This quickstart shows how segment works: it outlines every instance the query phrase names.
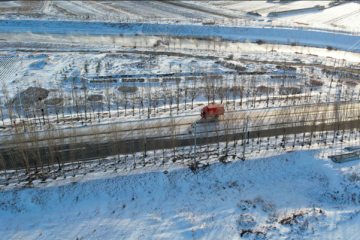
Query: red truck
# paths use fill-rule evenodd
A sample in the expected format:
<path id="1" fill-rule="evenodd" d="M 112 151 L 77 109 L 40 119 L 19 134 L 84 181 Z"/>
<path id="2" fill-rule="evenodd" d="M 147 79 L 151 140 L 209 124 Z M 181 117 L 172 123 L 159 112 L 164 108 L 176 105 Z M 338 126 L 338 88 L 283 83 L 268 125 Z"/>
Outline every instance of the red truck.
<path id="1" fill-rule="evenodd" d="M 221 104 L 215 104 L 213 105 L 209 105 L 204 107 L 201 112 L 201 117 L 205 119 L 212 118 L 216 118 L 220 116 L 220 115 L 224 115 L 224 106 Z"/>

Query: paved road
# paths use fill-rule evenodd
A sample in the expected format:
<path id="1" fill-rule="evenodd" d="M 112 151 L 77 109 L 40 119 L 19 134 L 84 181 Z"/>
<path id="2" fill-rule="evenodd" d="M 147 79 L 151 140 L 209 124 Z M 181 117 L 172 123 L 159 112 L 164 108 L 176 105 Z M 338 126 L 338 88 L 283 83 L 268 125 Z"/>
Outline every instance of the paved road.
<path id="1" fill-rule="evenodd" d="M 33 160 L 36 159 L 36 150 L 39 150 L 39 154 L 43 163 L 61 163 L 73 161 L 80 161 L 100 158 L 118 154 L 127 154 L 141 151 L 157 149 L 170 149 L 174 147 L 191 146 L 195 143 L 192 136 L 187 133 L 183 133 L 179 135 L 169 135 L 155 136 L 143 138 L 135 137 L 131 139 L 122 138 L 122 132 L 120 132 L 117 138 L 110 138 L 106 141 L 97 141 L 92 143 L 83 141 L 80 137 L 73 137 L 71 144 L 66 143 L 53 147 L 40 147 L 32 149 L 32 154 L 28 154 L 30 161 L 30 165 L 33 165 Z M 348 129 L 353 129 L 359 127 L 359 119 L 345 120 L 344 118 L 340 123 L 332 122 L 323 122 L 312 119 L 308 121 L 279 122 L 270 128 L 260 127 L 255 126 L 251 127 L 251 122 L 247 135 L 242 124 L 235 132 L 231 128 L 227 128 L 223 121 L 203 123 L 198 123 L 198 133 L 197 144 L 202 145 L 220 142 L 229 142 L 243 139 L 245 135 L 251 139 L 278 136 L 280 140 L 284 134 L 288 135 L 293 134 L 309 133 L 315 131 L 336 131 Z M 4 156 L 9 168 L 15 167 L 10 163 L 16 151 L 18 155 L 17 158 L 22 155 L 18 148 L 16 150 L 6 149 L 0 150 L 0 153 Z M 221 125 L 226 128 L 217 128 Z M 21 166 L 21 162 L 17 163 Z"/>
<path id="2" fill-rule="evenodd" d="M 78 128 L 69 128 L 56 131 L 51 131 L 41 132 L 37 134 L 25 133 L 27 134 L 5 135 L 0 139 L 0 148 L 6 148 L 11 147 L 22 141 L 31 143 L 31 138 L 36 140 L 42 146 L 46 146 L 55 142 L 59 145 L 68 144 L 74 141 L 103 143 L 116 140 L 126 140 L 146 138 L 164 137 L 174 135 L 188 135 L 190 128 L 190 124 L 195 122 L 202 123 L 199 114 L 169 118 L 154 119 L 139 121 L 127 122 L 112 124 L 89 126 Z M 229 128 L 234 129 L 238 132 L 243 131 L 243 126 L 247 117 L 250 117 L 249 131 L 259 129 L 263 130 L 277 128 L 278 126 L 294 122 L 301 125 L 305 121 L 309 124 L 318 123 L 325 120 L 329 123 L 335 121 L 345 121 L 358 119 L 360 112 L 360 102 L 343 102 L 339 104 L 334 103 L 326 104 L 312 104 L 297 106 L 276 107 L 263 109 L 257 109 L 233 111 L 229 110 L 224 117 L 221 117 L 219 122 L 215 124 L 200 124 L 197 130 L 199 133 L 208 132 L 225 131 Z"/>

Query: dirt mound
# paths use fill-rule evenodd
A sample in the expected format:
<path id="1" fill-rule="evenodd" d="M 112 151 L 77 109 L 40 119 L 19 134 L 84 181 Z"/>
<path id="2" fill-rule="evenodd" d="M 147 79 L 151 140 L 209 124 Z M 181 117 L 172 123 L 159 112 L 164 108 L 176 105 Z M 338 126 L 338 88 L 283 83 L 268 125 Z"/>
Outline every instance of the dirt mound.
<path id="1" fill-rule="evenodd" d="M 21 100 L 22 105 L 28 104 L 31 105 L 35 103 L 43 100 L 47 98 L 49 94 L 50 91 L 46 89 L 42 88 L 34 87 L 30 87 L 20 93 L 20 98 Z M 19 95 L 17 94 L 16 94 L 13 99 L 12 102 L 15 106 L 19 104 Z"/>
<path id="2" fill-rule="evenodd" d="M 310 80 L 310 83 L 308 83 L 312 86 L 319 87 L 317 86 L 322 86 L 324 83 L 322 81 L 316 80 Z"/>
<path id="3" fill-rule="evenodd" d="M 118 91 L 125 93 L 134 93 L 138 91 L 138 88 L 136 87 L 122 86 L 118 88 Z"/>

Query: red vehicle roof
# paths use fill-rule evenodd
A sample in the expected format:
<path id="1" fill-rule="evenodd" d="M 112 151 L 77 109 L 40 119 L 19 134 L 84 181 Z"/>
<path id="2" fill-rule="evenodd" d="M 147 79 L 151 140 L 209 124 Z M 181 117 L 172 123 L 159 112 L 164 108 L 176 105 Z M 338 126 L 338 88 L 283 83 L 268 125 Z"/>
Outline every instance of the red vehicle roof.
<path id="1" fill-rule="evenodd" d="M 210 108 L 214 108 L 225 107 L 221 104 L 215 104 L 213 105 L 209 105 L 206 107 Z"/>

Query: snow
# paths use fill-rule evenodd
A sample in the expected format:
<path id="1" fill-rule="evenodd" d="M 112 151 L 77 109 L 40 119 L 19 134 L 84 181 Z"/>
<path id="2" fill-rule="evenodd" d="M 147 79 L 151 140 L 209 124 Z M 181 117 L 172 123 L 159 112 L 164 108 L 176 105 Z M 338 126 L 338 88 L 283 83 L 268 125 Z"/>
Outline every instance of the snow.
<path id="1" fill-rule="evenodd" d="M 335 141 L 325 144 L 322 133 L 318 132 L 313 136 L 306 133 L 305 146 L 301 146 L 302 136 L 286 136 L 287 146 L 283 149 L 281 140 L 261 138 L 259 143 L 252 141 L 246 147 L 246 157 L 243 161 L 241 141 L 231 142 L 227 151 L 224 143 L 196 147 L 199 168 L 194 172 L 188 167 L 192 164 L 193 149 L 189 146 L 177 149 L 174 156 L 171 149 L 152 151 L 145 158 L 142 152 L 85 161 L 80 163 L 68 162 L 60 172 L 54 169 L 58 166 L 50 166 L 50 175 L 43 183 L 39 178 L 30 183 L 23 170 L 9 170 L 9 185 L 5 184 L 5 171 L 0 171 L 0 237 L 6 239 L 230 239 L 359 239 L 359 203 L 360 159 L 340 164 L 332 162 L 328 156 L 350 152 L 345 148 L 360 146 L 357 136 L 347 131 L 343 140 L 329 133 L 326 137 Z M 80 78 L 84 77 L 89 81 L 97 76 L 126 75 L 145 76 L 145 82 L 133 84 L 139 88 L 138 93 L 160 95 L 161 91 L 168 92 L 175 91 L 175 82 L 166 82 L 165 77 L 159 77 L 159 82 L 151 82 L 146 76 L 159 73 L 181 74 L 181 87 L 186 86 L 186 77 L 195 72 L 215 73 L 224 77 L 224 84 L 233 84 L 233 75 L 227 73 L 230 69 L 218 64 L 233 53 L 233 60 L 226 62 L 245 67 L 249 71 L 266 71 L 265 75 L 257 77 L 256 86 L 270 84 L 276 89 L 280 89 L 280 81 L 269 77 L 281 71 L 276 68 L 277 62 L 312 64 L 323 64 L 318 67 L 304 66 L 303 72 L 295 71 L 294 85 L 305 90 L 299 95 L 312 94 L 312 98 L 303 109 L 319 103 L 334 102 L 337 98 L 358 103 L 360 85 L 331 86 L 330 80 L 338 81 L 343 76 L 331 76 L 321 72 L 323 67 L 344 67 L 359 68 L 360 54 L 358 21 L 360 5 L 354 2 L 330 7 L 330 1 L 296 1 L 285 4 L 255 1 L 251 2 L 207 1 L 183 1 L 181 7 L 159 2 L 128 2 L 46 1 L 41 11 L 49 16 L 40 16 L 38 20 L 30 16 L 1 16 L 0 25 L 1 38 L 0 83 L 6 85 L 10 96 L 15 98 L 28 87 L 41 86 L 50 90 L 50 98 L 58 97 L 60 85 L 68 93 L 74 86 L 81 87 Z M 194 109 L 185 108 L 184 98 L 180 101 L 178 115 L 175 108 L 172 115 L 167 105 L 165 113 L 161 102 L 159 114 L 153 111 L 148 121 L 146 111 L 137 102 L 134 114 L 130 108 L 126 117 L 122 106 L 118 117 L 113 98 L 110 109 L 114 117 L 85 122 L 74 122 L 66 108 L 64 122 L 56 123 L 55 113 L 50 114 L 50 122 L 40 130 L 40 135 L 45 133 L 47 127 L 80 134 L 96 130 L 106 135 L 119 126 L 129 131 L 118 137 L 123 139 L 136 136 L 135 130 L 141 122 L 149 125 L 158 119 L 165 121 L 173 120 L 184 125 L 176 130 L 184 137 L 188 137 L 189 123 L 197 120 L 201 108 L 208 102 L 204 95 L 196 97 Z M 290 107 L 278 99 L 269 107 L 264 100 L 251 110 L 251 95 L 242 99 L 245 104 L 239 109 L 239 98 L 233 108 L 232 99 L 226 112 L 238 114 L 249 113 L 254 120 L 265 112 L 272 113 L 264 124 L 275 124 L 278 119 L 277 111 Z M 269 12 L 300 9 L 317 5 L 325 6 L 325 10 L 272 18 L 265 17 Z M 104 94 L 104 84 L 89 84 L 89 94 Z M 323 85 L 310 90 L 303 75 L 319 80 Z M 0 141 L 7 142 L 16 129 L 1 129 Z M 210 47 L 208 40 L 186 39 L 193 36 L 202 37 L 215 37 Z M 88 21 L 67 16 L 68 12 L 80 16 L 91 16 Z M 250 17 L 245 14 L 249 11 L 260 12 L 263 17 Z M 235 16 L 243 19 L 224 20 L 221 15 Z M 120 94 L 115 83 L 110 87 L 112 94 Z M 160 129 L 161 137 L 169 133 L 170 129 Z M 209 26 L 193 18 L 208 19 Z M 160 136 L 152 130 L 146 130 L 144 134 Z M 102 66 L 99 72 L 94 71 L 100 60 Z M 3 2 L 0 7 L 8 6 L 16 2 Z M 334 114 L 332 109 L 328 103 L 327 114 Z M 267 42 L 260 45 L 253 43 L 260 39 Z M 207 130 L 205 126 L 198 125 L 198 131 Z M 133 20 L 137 18 L 151 18 L 156 20 Z M 196 87 L 200 89 L 202 80 L 198 79 Z M 154 47 L 158 39 L 165 43 Z M 139 54 L 145 50 L 155 55 Z M 62 14 L 55 6 L 66 9 Z M 187 54 L 183 57 L 173 56 L 178 53 Z M 163 83 L 167 89 L 159 91 Z M 73 86 L 70 77 L 76 77 Z M 249 131 L 257 127 L 250 124 Z M 9 119 L 5 119 L 5 125 L 9 124 Z M 89 70 L 85 73 L 85 63 Z"/>
<path id="2" fill-rule="evenodd" d="M 317 5 L 326 6 L 328 6 L 331 1 L 295 1 L 284 4 L 276 3 L 277 2 L 259 1 L 242 1 L 240 2 L 231 2 L 232 4 L 225 5 L 224 8 L 243 12 L 256 12 L 262 15 L 262 16 L 266 16 L 271 12 L 276 12 L 300 9 L 313 7 Z"/>
<path id="3" fill-rule="evenodd" d="M 69 98 L 73 87 L 71 77 L 78 77 L 74 84 L 79 89 L 83 86 L 79 78 L 84 77 L 87 81 L 87 85 L 89 89 L 89 95 L 94 94 L 104 95 L 104 84 L 99 83 L 95 84 L 90 82 L 96 75 L 96 65 L 101 61 L 100 76 L 115 76 L 121 74 L 134 74 L 138 76 L 144 76 L 148 74 L 167 73 L 172 72 L 179 73 L 182 69 L 181 88 L 185 86 L 192 87 L 193 81 L 185 81 L 189 73 L 205 71 L 209 73 L 220 74 L 224 77 L 224 84 L 233 84 L 233 74 L 225 74 L 229 69 L 215 63 L 217 59 L 196 59 L 192 57 L 162 56 L 151 57 L 139 54 L 122 54 L 118 55 L 99 53 L 54 53 L 46 52 L 39 54 L 18 52 L 16 57 L 10 53 L 3 55 L 0 59 L 4 67 L 1 77 L 2 84 L 6 84 L 11 98 L 18 97 L 19 93 L 32 86 L 41 86 L 51 91 L 48 99 L 59 98 L 59 89 L 64 89 L 64 98 Z M 62 129 L 69 132 L 75 127 L 79 129 L 78 133 L 85 133 L 91 132 L 93 126 L 98 124 L 103 132 L 108 132 L 111 126 L 120 122 L 125 124 L 130 129 L 137 127 L 136 122 L 147 117 L 147 101 L 145 100 L 143 109 L 136 100 L 134 113 L 129 102 L 126 117 L 123 104 L 121 102 L 118 115 L 114 97 L 111 101 L 111 118 L 105 115 L 101 119 L 101 124 L 95 119 L 84 121 L 71 121 L 69 109 L 65 108 L 65 116 L 60 113 L 61 122 L 56 124 L 56 117 L 53 109 L 49 105 L 51 128 L 56 129 Z M 194 109 L 190 109 L 191 103 L 188 98 L 186 111 L 183 96 L 180 97 L 179 112 L 174 108 L 172 116 L 167 103 L 165 112 L 162 101 L 159 105 L 159 111 L 151 110 L 151 120 L 164 119 L 168 120 L 173 117 L 180 123 L 184 125 L 196 120 L 202 107 L 208 103 L 204 95 L 199 95 L 194 102 Z M 312 104 L 325 101 L 334 102 L 339 94 L 339 89 L 334 86 L 330 87 L 330 78 L 325 74 L 321 73 L 321 67 L 314 69 L 315 76 L 319 76 L 320 81 L 324 83 L 322 87 L 314 89 L 312 101 L 306 104 Z M 241 66 L 246 66 L 248 71 L 257 71 L 262 67 L 268 72 L 260 77 L 257 86 L 271 84 L 278 93 L 280 86 L 279 79 L 269 80 L 270 75 L 277 73 L 276 63 L 262 64 L 240 63 L 236 61 L 229 61 Z M 135 97 L 141 94 L 147 95 L 149 90 L 154 97 L 161 97 L 164 89 L 160 84 L 167 82 L 165 91 L 175 91 L 176 87 L 175 82 L 168 82 L 164 81 L 163 77 L 159 77 L 159 82 L 152 82 L 145 77 L 145 83 L 136 83 L 138 90 Z M 277 53 L 265 56 L 260 52 L 256 54 L 250 52 L 246 58 L 262 60 L 290 62 L 299 55 Z M 307 63 L 318 61 L 329 66 L 334 66 L 334 59 L 303 55 L 301 60 Z M 276 101 L 268 106 L 264 100 L 266 93 L 262 97 L 263 102 L 256 107 L 261 111 L 268 110 L 274 111 L 285 104 L 280 101 Z M 243 107 L 239 106 L 239 96 L 236 100 L 236 108 L 234 113 L 241 113 L 250 109 L 252 98 L 243 96 Z M 348 95 L 347 99 L 358 100 L 359 86 L 352 87 L 344 85 L 343 95 Z M 115 77 L 118 83 L 109 85 L 110 92 L 121 97 L 121 93 L 116 89 L 123 84 L 120 77 Z M 8 134 L 12 134 L 15 129 L 9 128 L 0 130 L 3 136 L 1 140 L 7 140 Z M 300 77 L 294 80 L 297 87 L 306 82 L 298 73 L 293 73 Z M 151 60 L 154 64 L 151 71 L 143 63 Z M 233 106 L 231 95 L 227 112 L 232 112 Z M 195 86 L 199 88 L 204 87 L 200 77 Z M 301 87 L 305 90 L 299 95 L 303 96 L 310 87 Z M 85 74 L 84 67 L 86 61 L 89 71 Z M 310 68 L 305 68 L 303 73 L 309 74 Z M 181 128 L 181 132 L 185 132 L 188 125 Z M 5 119 L 5 125 L 9 125 L 9 119 Z M 109 68 L 103 67 L 106 63 L 110 63 Z M 328 95 L 324 94 L 320 97 L 319 92 L 328 93 Z M 78 89 L 78 94 L 83 95 L 82 91 Z M 303 100 L 295 104 L 304 104 Z M 132 86 L 131 82 L 124 85 Z M 66 74 L 67 80 L 63 81 Z M 72 116 L 76 113 L 73 109 Z M 36 68 L 42 68 L 41 72 Z M 253 114 L 258 110 L 252 110 Z M 148 135 L 154 135 L 150 131 Z M 280 96 L 277 92 L 275 97 Z"/>
<path id="4" fill-rule="evenodd" d="M 67 1 L 53 1 L 53 5 L 54 4 L 62 8 L 67 10 L 68 11 L 77 15 L 84 15 L 86 16 L 91 15 L 95 15 L 95 13 L 87 9 L 81 7 L 75 4 L 71 3 Z"/>
<path id="5" fill-rule="evenodd" d="M 0 232 L 4 239 L 17 238 L 35 239 L 41 237 L 56 239 L 73 238 L 99 238 L 134 239 L 138 238 L 153 239 L 190 239 L 221 239 L 228 238 L 239 239 L 243 229 L 265 232 L 268 239 L 285 239 L 289 237 L 309 239 L 356 239 L 360 237 L 357 227 L 359 218 L 357 181 L 353 182 L 348 180 L 347 169 L 359 174 L 360 166 L 359 161 L 338 165 L 323 157 L 321 150 L 316 148 L 312 150 L 282 151 L 264 151 L 260 153 L 250 153 L 245 161 L 237 159 L 225 164 L 211 158 L 207 160 L 212 163 L 194 172 L 184 165 L 175 163 L 115 172 L 110 170 L 106 172 L 100 171 L 63 179 L 49 180 L 45 183 L 35 182 L 32 187 L 26 187 L 23 183 L 10 185 L 1 189 Z M 303 215 L 294 219 L 291 225 L 279 222 L 294 213 Z M 244 234 L 244 238 L 252 238 L 252 234 Z"/>
<path id="6" fill-rule="evenodd" d="M 1 2 L 0 3 L 0 8 L 4 8 L 17 7 L 22 5 L 13 1 L 3 1 Z"/>
<path id="7" fill-rule="evenodd" d="M 359 28 L 357 22 L 359 18 L 360 14 L 360 3 L 350 2 L 352 3 L 347 3 L 320 11 L 294 16 L 286 16 L 278 19 L 274 21 L 274 25 L 275 24 L 281 21 L 287 23 L 291 22 L 300 23 L 306 26 L 323 27 L 329 26 L 329 28 L 339 26 L 344 29 L 357 29 L 359 32 Z"/>
<path id="8" fill-rule="evenodd" d="M 115 2 L 111 2 L 109 5 L 122 10 L 145 18 L 149 18 L 153 17 L 153 18 L 161 16 L 161 18 L 172 18 L 176 19 L 197 18 L 212 18 L 216 17 L 215 15 L 207 14 L 189 9 L 186 9 L 164 3 L 152 1 L 117 1 Z"/>

